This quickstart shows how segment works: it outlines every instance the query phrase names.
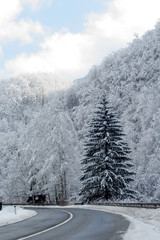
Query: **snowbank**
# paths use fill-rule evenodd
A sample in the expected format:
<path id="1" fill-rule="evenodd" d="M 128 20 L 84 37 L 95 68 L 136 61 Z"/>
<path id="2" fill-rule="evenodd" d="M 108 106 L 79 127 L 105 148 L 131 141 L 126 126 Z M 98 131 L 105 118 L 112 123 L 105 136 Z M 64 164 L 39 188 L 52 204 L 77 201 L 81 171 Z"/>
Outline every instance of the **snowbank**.
<path id="1" fill-rule="evenodd" d="M 15 210 L 14 206 L 3 206 L 2 211 L 0 211 L 0 226 L 6 225 L 12 223 L 13 223 L 24 220 L 31 217 L 36 215 L 37 213 L 35 211 L 31 210 L 26 210 L 18 206 L 16 206 L 16 213 L 15 215 Z"/>

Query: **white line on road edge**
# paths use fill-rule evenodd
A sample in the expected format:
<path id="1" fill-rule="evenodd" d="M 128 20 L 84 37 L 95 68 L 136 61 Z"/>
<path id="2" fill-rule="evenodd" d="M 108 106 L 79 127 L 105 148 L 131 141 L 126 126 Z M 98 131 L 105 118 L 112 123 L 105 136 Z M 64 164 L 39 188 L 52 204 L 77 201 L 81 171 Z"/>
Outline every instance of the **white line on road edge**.
<path id="1" fill-rule="evenodd" d="M 70 217 L 66 220 L 65 221 L 50 228 L 44 230 L 36 233 L 34 234 L 32 234 L 28 236 L 22 238 L 16 239 L 19 240 L 24 240 L 29 238 L 32 237 L 36 236 L 49 231 L 58 227 L 68 222 L 73 218 L 73 214 L 70 212 L 64 210 L 60 210 L 67 213 L 68 213 Z"/>

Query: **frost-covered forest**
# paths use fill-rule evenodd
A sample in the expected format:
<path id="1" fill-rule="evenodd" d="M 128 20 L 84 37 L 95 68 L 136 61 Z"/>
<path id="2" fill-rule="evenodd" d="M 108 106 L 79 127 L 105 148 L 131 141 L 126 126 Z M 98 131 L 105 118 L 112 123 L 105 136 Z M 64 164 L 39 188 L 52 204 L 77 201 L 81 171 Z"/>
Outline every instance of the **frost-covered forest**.
<path id="1" fill-rule="evenodd" d="M 45 74 L 24 75 L 10 79 L 7 79 L 0 82 L 0 194 L 6 202 L 25 202 L 30 198 L 38 196 L 45 196 L 48 203 L 59 203 L 65 201 L 73 201 L 78 199 L 78 191 L 81 185 L 79 179 L 82 173 L 80 163 L 83 153 L 83 149 L 84 137 L 87 130 L 88 122 L 93 112 L 99 96 L 103 90 L 119 119 L 126 135 L 125 139 L 131 150 L 130 157 L 134 166 L 135 178 L 132 184 L 132 188 L 137 191 L 137 199 L 143 201 L 153 201 L 160 200 L 160 93 L 160 23 L 157 23 L 155 29 L 146 33 L 142 38 L 137 38 L 124 49 L 112 54 L 104 59 L 100 66 L 93 66 L 86 77 L 71 84 L 63 81 L 56 76 L 49 74 Z"/>

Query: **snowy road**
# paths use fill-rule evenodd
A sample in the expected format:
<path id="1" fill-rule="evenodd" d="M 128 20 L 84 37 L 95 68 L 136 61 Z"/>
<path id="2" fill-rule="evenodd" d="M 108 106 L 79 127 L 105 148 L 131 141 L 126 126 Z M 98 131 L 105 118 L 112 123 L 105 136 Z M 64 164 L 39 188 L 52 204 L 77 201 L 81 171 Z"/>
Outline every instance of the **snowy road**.
<path id="1" fill-rule="evenodd" d="M 129 223 L 125 218 L 119 215 L 101 212 L 92 210 L 71 208 L 57 209 L 43 209 L 37 208 L 35 209 L 39 214 L 25 221 L 24 221 L 6 226 L 0 227 L 0 240 L 21 240 L 25 239 L 34 240 L 65 240 L 101 240 L 111 240 L 109 239 L 119 240 L 121 239 L 121 235 L 127 230 Z"/>

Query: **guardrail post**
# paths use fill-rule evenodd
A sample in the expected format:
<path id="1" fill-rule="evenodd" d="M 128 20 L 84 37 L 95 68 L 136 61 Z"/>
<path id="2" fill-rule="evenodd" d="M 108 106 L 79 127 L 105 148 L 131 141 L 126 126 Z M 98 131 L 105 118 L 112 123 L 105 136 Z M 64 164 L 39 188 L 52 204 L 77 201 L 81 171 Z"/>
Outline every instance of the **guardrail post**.
<path id="1" fill-rule="evenodd" d="M 15 216 L 17 213 L 16 206 L 14 206 Z"/>
<path id="2" fill-rule="evenodd" d="M 2 209 L 2 197 L 0 195 L 0 212 Z"/>

